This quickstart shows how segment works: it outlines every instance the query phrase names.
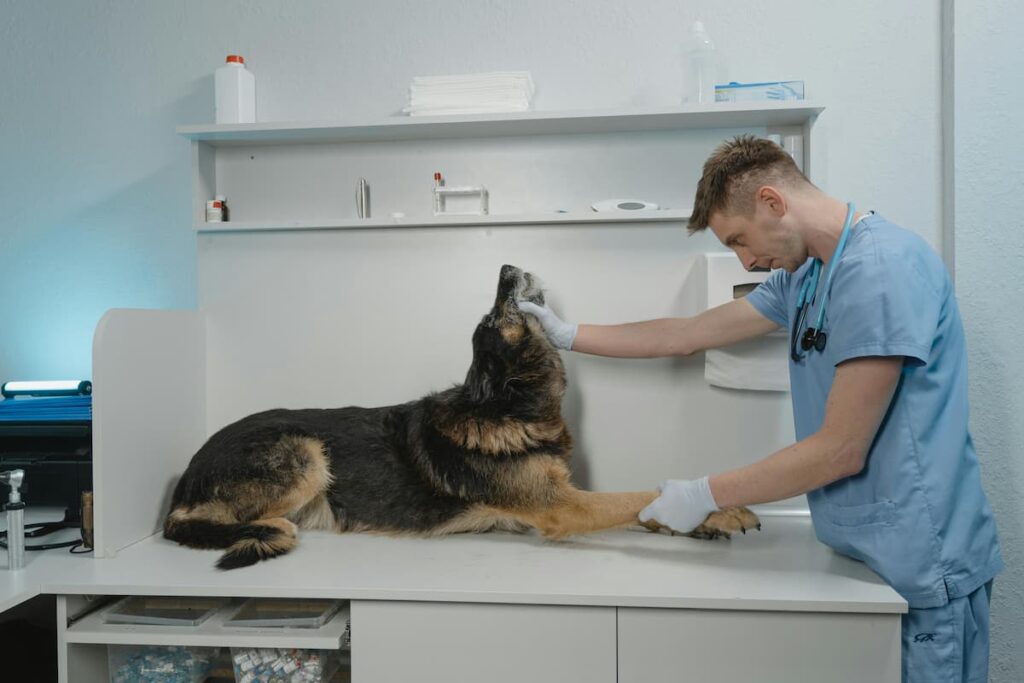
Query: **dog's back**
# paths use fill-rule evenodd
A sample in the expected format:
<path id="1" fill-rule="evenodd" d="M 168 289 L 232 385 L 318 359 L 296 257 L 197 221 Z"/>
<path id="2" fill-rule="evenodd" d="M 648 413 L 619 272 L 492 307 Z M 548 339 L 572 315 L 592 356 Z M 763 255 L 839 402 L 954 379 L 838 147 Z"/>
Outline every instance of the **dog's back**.
<path id="1" fill-rule="evenodd" d="M 216 432 L 195 455 L 176 487 L 164 530 L 165 537 L 191 547 L 228 549 L 217 565 L 222 568 L 243 566 L 288 552 L 295 544 L 296 528 L 313 529 L 426 533 L 466 510 L 470 503 L 431 488 L 411 456 L 416 452 L 423 401 L 391 407 L 293 410 L 278 409 L 250 415 Z"/>

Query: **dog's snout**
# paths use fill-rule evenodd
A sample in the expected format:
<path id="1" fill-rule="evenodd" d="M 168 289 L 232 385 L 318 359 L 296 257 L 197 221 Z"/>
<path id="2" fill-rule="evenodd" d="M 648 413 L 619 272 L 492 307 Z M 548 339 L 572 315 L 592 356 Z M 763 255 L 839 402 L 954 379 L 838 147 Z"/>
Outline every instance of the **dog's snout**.
<path id="1" fill-rule="evenodd" d="M 504 280 L 506 279 L 513 280 L 518 280 L 523 274 L 520 268 L 512 265 L 506 264 L 501 267 L 500 277 Z"/>

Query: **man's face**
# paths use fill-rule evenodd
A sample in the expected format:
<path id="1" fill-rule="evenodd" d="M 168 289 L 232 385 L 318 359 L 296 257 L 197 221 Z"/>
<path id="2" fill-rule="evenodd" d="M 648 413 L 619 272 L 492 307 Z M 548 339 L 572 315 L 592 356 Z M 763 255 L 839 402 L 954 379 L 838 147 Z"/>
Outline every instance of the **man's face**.
<path id="1" fill-rule="evenodd" d="M 807 251 L 799 237 L 786 223 L 784 210 L 780 213 L 778 207 L 757 201 L 752 215 L 743 215 L 726 211 L 719 211 L 712 214 L 709 220 L 711 230 L 722 243 L 734 251 L 744 267 L 748 271 L 756 267 L 774 269 L 782 268 L 789 272 L 795 272 L 807 259 Z"/>

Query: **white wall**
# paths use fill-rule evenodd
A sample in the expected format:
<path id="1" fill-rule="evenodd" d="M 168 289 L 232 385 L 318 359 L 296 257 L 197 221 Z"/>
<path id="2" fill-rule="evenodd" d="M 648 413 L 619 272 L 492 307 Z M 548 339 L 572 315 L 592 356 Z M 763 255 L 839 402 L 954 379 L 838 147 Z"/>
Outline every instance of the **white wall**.
<path id="1" fill-rule="evenodd" d="M 717 245 L 710 234 L 689 239 L 679 225 L 635 225 L 351 230 L 326 232 L 203 235 L 200 239 L 200 305 L 207 319 L 207 432 L 250 413 L 275 407 L 374 406 L 402 403 L 462 381 L 471 363 L 471 332 L 493 303 L 499 269 L 504 262 L 527 266 L 553 285 L 548 295 L 552 305 L 593 321 L 692 315 L 702 309 L 704 267 L 699 254 Z M 744 464 L 758 455 L 791 444 L 793 433 L 789 395 L 781 392 L 739 392 L 707 386 L 702 358 L 621 361 L 569 353 L 566 359 L 569 388 L 563 409 L 576 440 L 573 463 L 575 482 L 595 490 L 645 490 L 667 477 L 691 477 Z"/>
<path id="2" fill-rule="evenodd" d="M 956 286 L 968 336 L 971 419 L 984 482 L 995 511 L 1007 570 L 995 580 L 992 613 L 993 631 L 990 680 L 1004 682 L 1024 680 L 1024 501 L 1024 394 L 1019 383 L 1024 376 L 1024 359 L 1019 348 L 1024 334 L 1019 296 L 1024 289 L 1024 173 L 1021 162 L 1024 150 L 1020 128 L 1020 112 L 1024 110 L 1024 95 L 1019 86 L 1024 63 L 1019 33 L 1024 24 L 1024 5 L 1013 0 L 1000 0 L 985 3 L 957 2 L 954 19 L 955 83 L 954 150 Z"/>
<path id="3" fill-rule="evenodd" d="M 530 70 L 538 84 L 537 109 L 674 104 L 682 90 L 681 42 L 695 16 L 702 15 L 719 45 L 728 79 L 804 78 L 810 95 L 830 108 L 819 125 L 826 136 L 817 168 L 832 192 L 874 207 L 939 242 L 938 8 L 932 1 L 829 3 L 796 0 L 731 2 L 499 1 L 466 0 L 351 2 L 173 2 L 5 0 L 0 6 L 0 207 L 0 271 L 5 285 L 0 300 L 0 378 L 88 376 L 91 334 L 102 312 L 111 307 L 190 307 L 196 303 L 195 241 L 189 226 L 188 144 L 173 134 L 174 125 L 212 121 L 212 72 L 227 52 L 243 52 L 257 77 L 259 117 L 264 120 L 386 117 L 403 107 L 406 85 L 413 75 L 514 68 Z"/>

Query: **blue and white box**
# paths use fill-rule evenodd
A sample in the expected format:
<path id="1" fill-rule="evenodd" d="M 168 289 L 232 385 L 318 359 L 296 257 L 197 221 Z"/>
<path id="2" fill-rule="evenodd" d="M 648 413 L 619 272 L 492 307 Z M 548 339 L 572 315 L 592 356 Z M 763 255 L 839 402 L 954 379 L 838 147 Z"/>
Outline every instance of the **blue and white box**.
<path id="1" fill-rule="evenodd" d="M 778 82 L 746 83 L 732 82 L 715 86 L 715 102 L 737 102 L 799 100 L 804 100 L 804 81 L 780 81 Z"/>

